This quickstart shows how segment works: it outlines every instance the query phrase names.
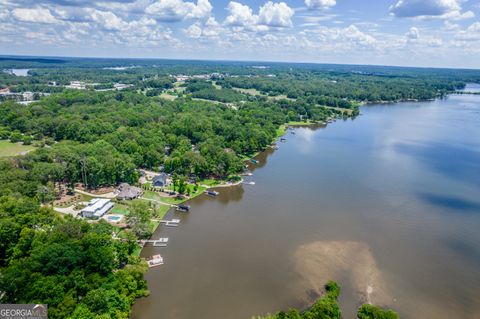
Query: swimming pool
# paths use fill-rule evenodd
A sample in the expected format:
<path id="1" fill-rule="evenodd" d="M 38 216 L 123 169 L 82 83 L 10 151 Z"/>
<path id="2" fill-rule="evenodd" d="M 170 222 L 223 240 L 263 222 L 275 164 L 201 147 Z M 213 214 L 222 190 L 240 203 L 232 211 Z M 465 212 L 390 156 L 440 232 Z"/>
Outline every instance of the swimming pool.
<path id="1" fill-rule="evenodd" d="M 114 222 L 118 222 L 124 217 L 117 215 L 108 215 L 107 217 L 106 215 L 106 220 L 109 221 Z"/>

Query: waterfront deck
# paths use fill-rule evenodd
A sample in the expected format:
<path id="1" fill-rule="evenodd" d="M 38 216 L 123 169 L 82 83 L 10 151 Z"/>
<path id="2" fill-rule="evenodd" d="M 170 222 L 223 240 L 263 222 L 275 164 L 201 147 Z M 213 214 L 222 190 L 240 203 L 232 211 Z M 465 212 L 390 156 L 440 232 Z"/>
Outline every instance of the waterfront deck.
<path id="1" fill-rule="evenodd" d="M 155 240 L 139 240 L 138 243 L 143 247 L 148 243 L 154 244 L 152 245 L 155 247 L 166 247 L 169 240 L 169 238 L 167 238 L 163 237 Z"/>
<path id="2" fill-rule="evenodd" d="M 165 226 L 175 227 L 179 226 L 180 220 L 181 219 L 174 219 L 170 220 L 160 220 L 159 222 Z"/>

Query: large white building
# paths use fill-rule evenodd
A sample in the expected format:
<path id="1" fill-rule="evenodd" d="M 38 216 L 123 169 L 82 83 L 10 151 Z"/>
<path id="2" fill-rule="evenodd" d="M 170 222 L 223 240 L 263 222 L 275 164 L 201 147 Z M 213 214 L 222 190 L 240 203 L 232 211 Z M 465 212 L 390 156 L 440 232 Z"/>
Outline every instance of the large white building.
<path id="1" fill-rule="evenodd" d="M 98 198 L 94 198 L 96 199 L 92 199 L 89 203 L 88 206 L 83 209 L 82 209 L 81 213 L 83 217 L 88 218 L 98 219 L 105 215 L 114 205 L 109 199 Z"/>

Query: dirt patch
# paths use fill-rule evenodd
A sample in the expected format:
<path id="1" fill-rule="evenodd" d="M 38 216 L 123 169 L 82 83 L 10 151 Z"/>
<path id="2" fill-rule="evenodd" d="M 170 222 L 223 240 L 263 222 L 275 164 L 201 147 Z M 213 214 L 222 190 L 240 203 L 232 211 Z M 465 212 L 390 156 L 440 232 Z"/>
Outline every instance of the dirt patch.
<path id="1" fill-rule="evenodd" d="M 386 288 L 382 276 L 368 245 L 362 242 L 348 241 L 319 241 L 300 246 L 295 253 L 295 269 L 304 280 L 305 289 L 308 293 L 308 295 L 312 294 L 312 289 L 316 294 L 321 294 L 325 283 L 331 280 L 339 281 L 343 278 L 348 278 L 358 299 L 359 304 L 367 302 L 379 305 L 389 305 L 393 301 Z"/>

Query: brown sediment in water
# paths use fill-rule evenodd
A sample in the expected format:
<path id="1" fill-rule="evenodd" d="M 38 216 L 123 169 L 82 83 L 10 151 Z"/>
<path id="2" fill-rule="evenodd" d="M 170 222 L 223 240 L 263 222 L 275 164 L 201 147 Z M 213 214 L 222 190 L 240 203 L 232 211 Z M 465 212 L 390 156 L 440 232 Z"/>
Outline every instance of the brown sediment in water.
<path id="1" fill-rule="evenodd" d="M 366 243 L 353 241 L 318 241 L 300 246 L 295 253 L 295 269 L 303 280 L 305 291 L 309 291 L 305 299 L 311 299 L 312 290 L 319 295 L 323 292 L 325 283 L 330 280 L 339 281 L 342 279 L 347 278 L 353 288 L 359 304 L 367 302 L 378 305 L 384 306 L 392 304 L 393 300 L 388 292 L 380 271 L 369 247 Z"/>

